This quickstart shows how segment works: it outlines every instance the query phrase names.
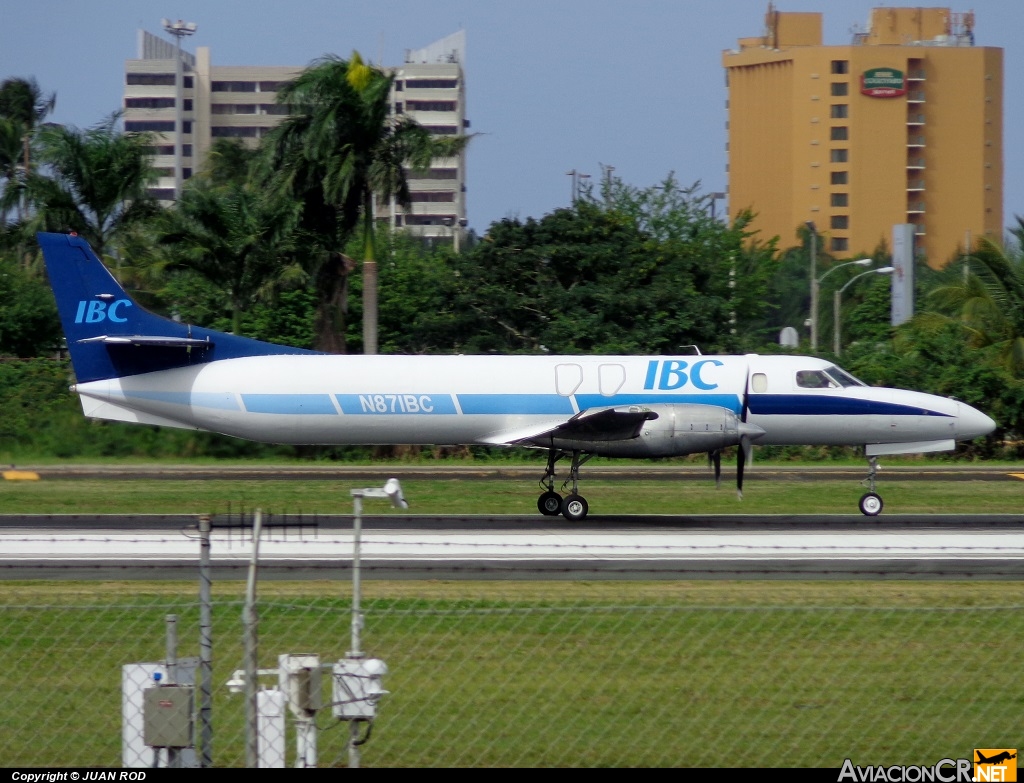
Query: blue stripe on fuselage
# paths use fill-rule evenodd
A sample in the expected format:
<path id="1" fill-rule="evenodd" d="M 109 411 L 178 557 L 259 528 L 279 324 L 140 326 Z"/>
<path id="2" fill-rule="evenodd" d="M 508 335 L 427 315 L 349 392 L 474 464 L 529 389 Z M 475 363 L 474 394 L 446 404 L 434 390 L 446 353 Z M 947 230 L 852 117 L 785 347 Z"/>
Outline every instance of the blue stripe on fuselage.
<path id="1" fill-rule="evenodd" d="M 749 397 L 748 407 L 751 414 L 760 415 L 833 415 L 838 416 L 849 415 L 856 416 L 860 415 L 927 416 L 950 417 L 950 414 L 930 410 L 917 406 L 911 406 L 881 401 L 837 396 L 826 394 L 788 394 L 784 395 L 764 394 L 754 394 Z"/>
<path id="2" fill-rule="evenodd" d="M 301 414 L 338 415 L 329 394 L 243 394 L 242 399 L 247 411 L 251 413 L 286 414 Z"/>
<path id="3" fill-rule="evenodd" d="M 470 415 L 489 414 L 518 414 L 522 415 L 539 414 L 562 414 L 571 415 L 575 413 L 570 398 L 554 394 L 457 394 L 457 398 L 463 413 Z"/>

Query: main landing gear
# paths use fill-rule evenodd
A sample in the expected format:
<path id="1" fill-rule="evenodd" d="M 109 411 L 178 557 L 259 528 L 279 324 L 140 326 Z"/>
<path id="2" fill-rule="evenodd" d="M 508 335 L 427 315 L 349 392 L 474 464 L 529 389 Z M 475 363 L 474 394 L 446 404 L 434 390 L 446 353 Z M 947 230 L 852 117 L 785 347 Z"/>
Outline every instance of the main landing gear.
<path id="1" fill-rule="evenodd" d="M 571 483 L 572 491 L 563 498 L 554 488 L 555 478 L 555 463 L 566 454 L 550 448 L 545 473 L 540 482 L 544 491 L 537 500 L 538 510 L 546 516 L 556 516 L 560 514 L 570 521 L 581 521 L 587 516 L 589 509 L 588 503 L 578 492 L 578 470 L 594 455 L 573 451 L 569 477 L 561 486 L 562 491 Z"/>
<path id="2" fill-rule="evenodd" d="M 869 472 L 868 477 L 861 483 L 869 489 L 860 499 L 859 503 L 859 507 L 862 513 L 867 516 L 876 516 L 880 514 L 883 508 L 883 501 L 880 495 L 875 492 L 876 484 L 876 478 L 878 470 L 878 457 L 869 457 Z"/>

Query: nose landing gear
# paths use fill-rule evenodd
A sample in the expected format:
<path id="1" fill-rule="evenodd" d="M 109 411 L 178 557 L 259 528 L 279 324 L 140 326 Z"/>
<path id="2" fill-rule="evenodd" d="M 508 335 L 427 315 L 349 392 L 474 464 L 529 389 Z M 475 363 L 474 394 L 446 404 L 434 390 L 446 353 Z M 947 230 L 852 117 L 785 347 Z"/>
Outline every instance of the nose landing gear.
<path id="1" fill-rule="evenodd" d="M 878 470 L 878 457 L 869 457 L 869 473 L 867 478 L 860 483 L 869 489 L 859 500 L 859 507 L 862 513 L 867 516 L 876 516 L 880 514 L 883 508 L 883 501 L 880 495 L 875 492 L 876 482 L 876 478 Z"/>

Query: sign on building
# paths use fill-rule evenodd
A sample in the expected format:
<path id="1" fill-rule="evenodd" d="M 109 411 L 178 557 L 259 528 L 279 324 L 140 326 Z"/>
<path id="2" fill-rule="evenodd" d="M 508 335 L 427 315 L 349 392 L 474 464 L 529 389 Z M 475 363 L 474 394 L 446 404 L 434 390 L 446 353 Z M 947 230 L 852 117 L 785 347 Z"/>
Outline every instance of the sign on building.
<path id="1" fill-rule="evenodd" d="M 867 96 L 885 98 L 902 96 L 906 94 L 906 83 L 903 71 L 892 68 L 874 68 L 865 71 L 861 76 L 861 93 Z"/>

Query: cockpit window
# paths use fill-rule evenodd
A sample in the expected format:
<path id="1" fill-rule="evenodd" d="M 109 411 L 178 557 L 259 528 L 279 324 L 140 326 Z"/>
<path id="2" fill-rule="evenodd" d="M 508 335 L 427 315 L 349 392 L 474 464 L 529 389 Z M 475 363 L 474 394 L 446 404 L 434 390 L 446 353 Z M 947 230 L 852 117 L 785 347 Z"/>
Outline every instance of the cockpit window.
<path id="1" fill-rule="evenodd" d="M 803 388 L 815 389 L 824 388 L 837 388 L 838 384 L 832 380 L 823 372 L 819 370 L 806 370 L 796 372 L 796 382 L 798 387 Z"/>
<path id="2" fill-rule="evenodd" d="M 867 386 L 863 382 L 838 367 L 833 365 L 826 368 L 826 372 L 830 378 L 843 387 L 860 386 Z"/>

